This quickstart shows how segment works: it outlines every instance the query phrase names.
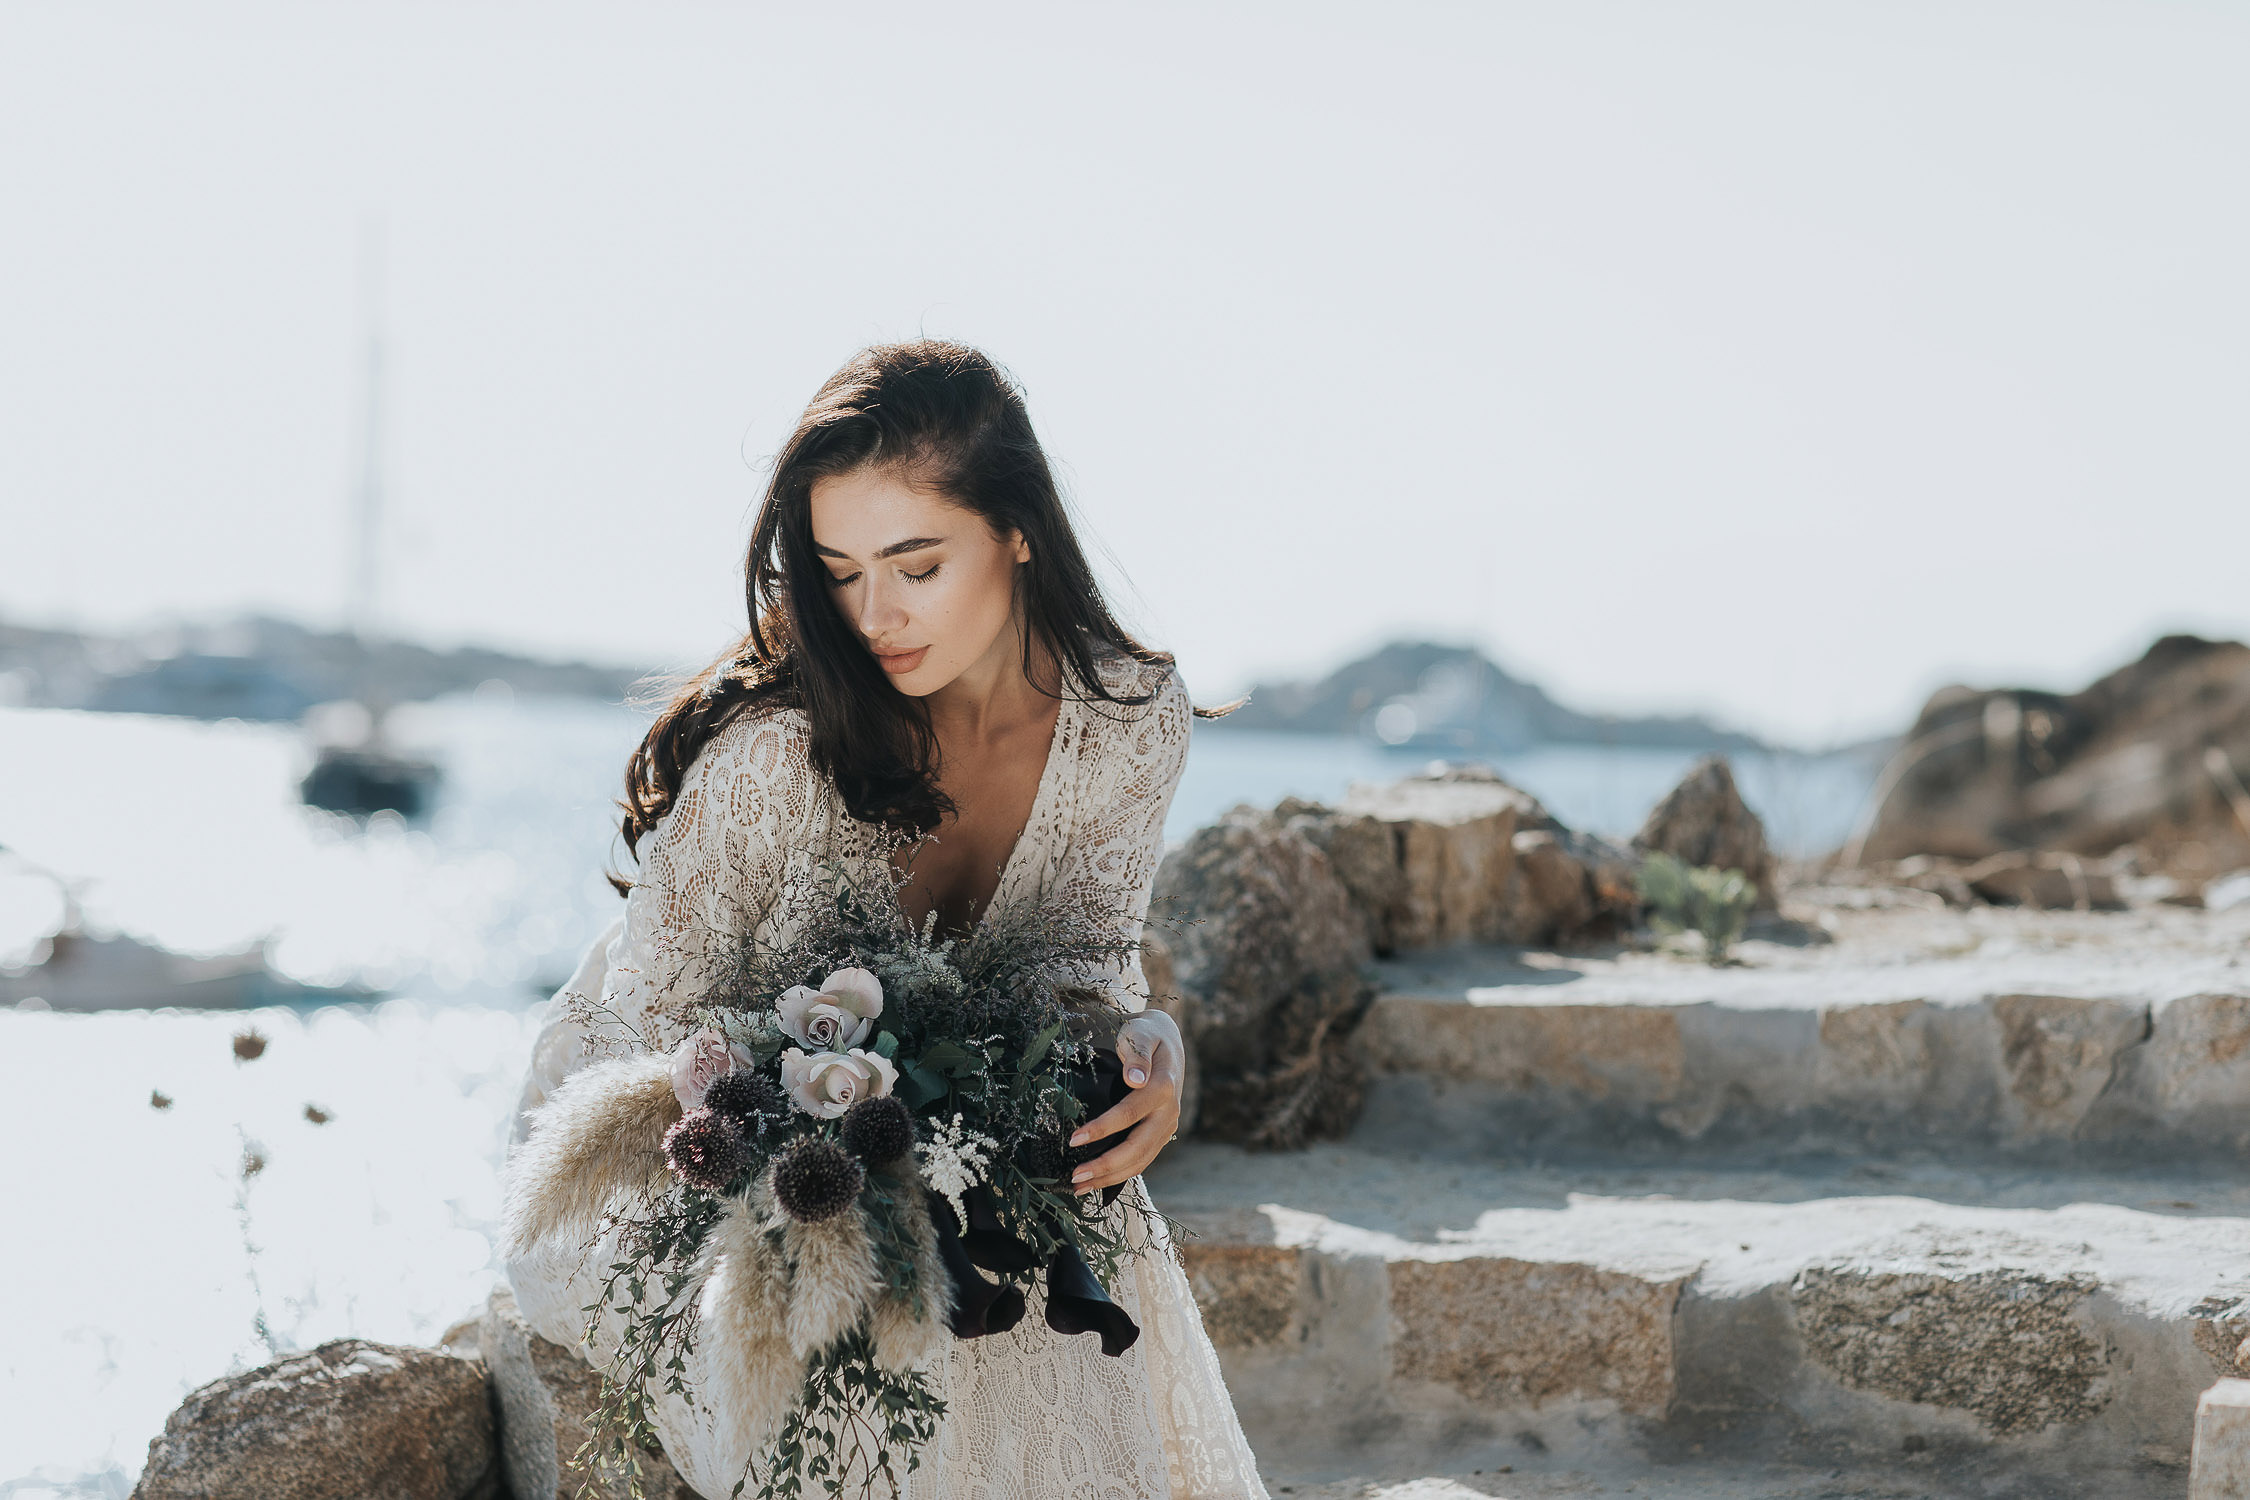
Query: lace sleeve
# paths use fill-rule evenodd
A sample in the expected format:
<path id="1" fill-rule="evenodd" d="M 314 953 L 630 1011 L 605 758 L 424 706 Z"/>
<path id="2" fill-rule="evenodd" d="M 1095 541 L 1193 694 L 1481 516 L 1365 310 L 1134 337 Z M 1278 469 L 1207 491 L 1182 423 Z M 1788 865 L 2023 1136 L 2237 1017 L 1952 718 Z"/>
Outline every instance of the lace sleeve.
<path id="1" fill-rule="evenodd" d="M 1153 686 L 1154 698 L 1144 706 L 1121 708 L 1098 702 L 1089 705 L 1098 727 L 1088 747 L 1094 758 L 1084 809 L 1059 864 L 1051 894 L 1101 916 L 1123 944 L 1138 944 L 1145 921 L 1157 868 L 1163 853 L 1165 819 L 1188 753 L 1192 703 L 1176 673 L 1166 670 Z M 1082 974 L 1082 980 L 1126 1012 L 1138 1012 L 1147 1006 L 1147 987 L 1137 949 L 1115 966 Z"/>
<path id="2" fill-rule="evenodd" d="M 677 799 L 640 845 L 640 871 L 607 951 L 607 970 L 596 998 L 580 997 L 571 1018 L 583 1029 L 586 1059 L 636 1050 L 669 1050 L 686 1032 L 684 1013 L 737 944 L 756 931 L 782 893 L 788 860 L 812 808 L 815 778 L 806 757 L 803 715 L 784 711 L 735 719 L 709 740 L 686 773 Z"/>

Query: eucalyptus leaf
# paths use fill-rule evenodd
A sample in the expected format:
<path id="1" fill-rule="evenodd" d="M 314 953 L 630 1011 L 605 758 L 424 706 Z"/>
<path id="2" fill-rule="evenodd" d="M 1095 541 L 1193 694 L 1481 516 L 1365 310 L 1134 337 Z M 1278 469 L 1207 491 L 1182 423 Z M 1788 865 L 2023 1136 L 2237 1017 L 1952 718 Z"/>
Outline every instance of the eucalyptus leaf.
<path id="1" fill-rule="evenodd" d="M 920 1109 L 942 1097 L 950 1090 L 951 1084 L 944 1076 L 929 1071 L 918 1065 L 909 1065 L 903 1069 L 899 1092 L 911 1109 Z"/>
<path id="2" fill-rule="evenodd" d="M 965 1048 L 952 1041 L 939 1041 L 928 1049 L 914 1068 L 958 1075 L 964 1067 L 973 1065 L 980 1060 Z"/>
<path id="3" fill-rule="evenodd" d="M 1064 1021 L 1058 1020 L 1040 1032 L 1027 1048 L 1018 1068 L 1018 1072 L 1028 1076 L 1036 1069 L 1063 1028 Z"/>

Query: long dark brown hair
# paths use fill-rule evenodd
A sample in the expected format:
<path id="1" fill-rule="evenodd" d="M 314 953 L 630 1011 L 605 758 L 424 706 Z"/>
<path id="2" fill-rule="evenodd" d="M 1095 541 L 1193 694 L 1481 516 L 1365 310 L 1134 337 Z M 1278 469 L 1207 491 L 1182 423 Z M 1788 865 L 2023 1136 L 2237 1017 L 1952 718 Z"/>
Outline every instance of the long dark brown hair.
<path id="1" fill-rule="evenodd" d="M 982 352 L 951 342 L 923 340 L 868 347 L 821 386 L 773 462 L 744 564 L 748 630 L 724 655 L 681 683 L 628 762 L 621 832 L 629 853 L 674 803 L 689 768 L 707 741 L 740 714 L 782 707 L 801 708 L 809 721 L 809 760 L 835 787 L 849 815 L 911 835 L 928 834 L 953 807 L 936 783 L 936 742 L 924 702 L 893 689 L 873 655 L 831 601 L 828 572 L 813 547 L 809 500 L 816 481 L 872 467 L 895 467 L 913 482 L 980 516 L 997 536 L 1020 531 L 1031 553 L 1014 575 L 1024 617 L 1024 668 L 1032 682 L 1035 644 L 1065 671 L 1062 691 L 1133 706 L 1149 698 L 1114 695 L 1103 685 L 1093 655 L 1105 646 L 1148 665 L 1171 666 L 1172 656 L 1142 646 L 1116 621 L 1087 563 L 1016 384 Z M 631 883 L 611 875 L 621 893 Z"/>

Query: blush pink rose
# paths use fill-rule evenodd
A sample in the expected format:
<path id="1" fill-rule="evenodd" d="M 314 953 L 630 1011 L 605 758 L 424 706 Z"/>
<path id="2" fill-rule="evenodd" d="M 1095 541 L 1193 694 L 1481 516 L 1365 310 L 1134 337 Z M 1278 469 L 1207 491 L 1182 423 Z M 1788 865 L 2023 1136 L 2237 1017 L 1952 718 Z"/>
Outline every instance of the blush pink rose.
<path id="1" fill-rule="evenodd" d="M 884 1007 L 880 980 L 865 968 L 847 967 L 830 973 L 817 991 L 807 986 L 794 986 L 776 1001 L 776 1013 L 782 1029 L 803 1047 L 822 1052 L 845 1051 L 865 1043 Z"/>
<path id="2" fill-rule="evenodd" d="M 839 1117 L 860 1099 L 888 1096 L 897 1079 L 896 1067 L 889 1059 L 868 1051 L 806 1053 L 793 1047 L 782 1052 L 780 1062 L 783 1085 L 798 1109 L 825 1120 Z"/>
<path id="3" fill-rule="evenodd" d="M 703 1107 L 708 1089 L 717 1078 L 733 1070 L 737 1063 L 736 1052 L 719 1032 L 707 1026 L 686 1038 L 672 1054 L 674 1091 L 684 1110 L 694 1110 Z"/>

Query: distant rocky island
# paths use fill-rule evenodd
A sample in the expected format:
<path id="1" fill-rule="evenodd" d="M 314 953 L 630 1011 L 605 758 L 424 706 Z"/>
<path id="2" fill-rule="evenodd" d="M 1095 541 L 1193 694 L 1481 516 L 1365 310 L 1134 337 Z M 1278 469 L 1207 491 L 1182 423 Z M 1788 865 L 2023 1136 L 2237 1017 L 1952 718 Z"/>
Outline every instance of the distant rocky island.
<path id="1" fill-rule="evenodd" d="M 222 623 L 183 625 L 133 634 L 102 634 L 0 621 L 0 704 L 277 722 L 296 721 L 316 704 L 344 698 L 371 698 L 389 704 L 419 701 L 500 681 L 516 692 L 621 701 L 649 672 L 647 667 L 544 660 L 476 646 L 442 650 L 394 638 L 376 640 L 271 617 L 249 617 Z M 1561 705 L 1538 686 L 1516 678 L 1469 646 L 1400 641 L 1344 665 L 1314 682 L 1260 683 L 1224 727 L 1349 735 L 1432 754 L 1509 752 L 1540 744 L 1609 745 L 1720 752 L 1760 751 L 1772 748 L 1752 735 L 1721 728 L 1703 717 L 1623 717 L 1586 714 Z"/>
<path id="2" fill-rule="evenodd" d="M 273 618 L 253 617 L 220 624 L 180 626 L 132 635 L 107 635 L 0 622 L 0 704 L 284 722 L 296 720 L 315 704 L 346 698 L 370 698 L 389 704 L 423 700 L 497 681 L 520 693 L 577 696 L 620 702 L 646 668 L 546 661 L 480 647 L 441 650 L 401 640 L 372 640 Z"/>
<path id="3" fill-rule="evenodd" d="M 1261 683 L 1252 689 L 1247 702 L 1219 722 L 1235 728 L 1332 734 L 1359 734 L 1401 748 L 1442 752 L 1507 752 L 1542 744 L 1582 744 L 1726 752 L 1761 751 L 1772 748 L 1753 736 L 1719 727 L 1703 717 L 1630 717 L 1590 715 L 1562 706 L 1536 685 L 1517 679 L 1471 647 L 1425 642 L 1399 642 L 1347 663 L 1314 682 Z"/>

